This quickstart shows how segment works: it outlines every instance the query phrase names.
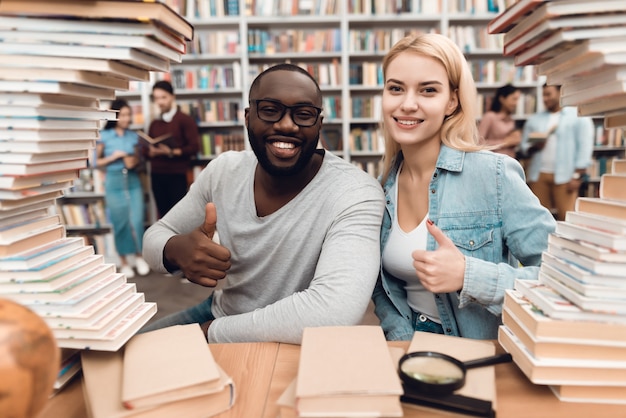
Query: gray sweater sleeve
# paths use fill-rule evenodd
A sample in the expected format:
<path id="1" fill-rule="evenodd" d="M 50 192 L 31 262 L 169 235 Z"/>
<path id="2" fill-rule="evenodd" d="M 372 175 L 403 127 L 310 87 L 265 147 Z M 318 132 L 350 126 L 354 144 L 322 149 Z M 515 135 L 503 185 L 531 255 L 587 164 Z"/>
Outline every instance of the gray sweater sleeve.
<path id="1" fill-rule="evenodd" d="M 150 252 L 150 264 L 162 267 L 162 248 L 173 233 L 188 232 L 191 225 L 202 221 L 202 211 L 199 219 L 188 208 L 202 208 L 207 199 L 214 199 L 218 208 L 218 233 L 222 244 L 231 250 L 233 266 L 222 289 L 215 292 L 212 310 L 217 319 L 210 326 L 208 336 L 210 342 L 274 341 L 299 344 L 304 326 L 357 325 L 367 308 L 378 274 L 380 257 L 379 238 L 384 201 L 382 189 L 375 179 L 336 157 L 327 155 L 324 164 L 316 177 L 299 196 L 275 213 L 263 218 L 256 218 L 251 183 L 253 170 L 238 168 L 231 162 L 240 175 L 239 184 L 227 173 L 218 173 L 218 163 L 213 168 L 212 179 L 207 178 L 212 174 L 204 170 L 196 182 L 204 185 L 201 193 L 198 184 L 178 206 L 185 206 L 174 209 L 146 233 L 144 249 Z M 250 181 L 241 181 L 241 172 L 250 174 Z"/>

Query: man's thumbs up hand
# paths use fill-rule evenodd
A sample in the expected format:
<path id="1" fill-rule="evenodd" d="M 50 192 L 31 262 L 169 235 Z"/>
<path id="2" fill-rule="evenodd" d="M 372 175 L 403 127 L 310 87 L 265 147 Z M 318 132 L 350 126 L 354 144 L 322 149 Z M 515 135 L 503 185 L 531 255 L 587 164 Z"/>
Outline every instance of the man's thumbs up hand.
<path id="1" fill-rule="evenodd" d="M 428 231 L 435 239 L 438 244 L 438 248 L 434 251 L 418 250 L 413 251 L 412 255 L 414 260 L 413 265 L 422 284 L 426 289 L 434 293 L 446 293 L 456 291 L 462 289 L 464 281 L 465 263 L 465 257 L 450 239 L 431 220 L 427 220 L 427 227 Z"/>
<path id="2" fill-rule="evenodd" d="M 197 284 L 208 287 L 215 287 L 220 279 L 224 278 L 231 265 L 230 260 L 231 255 L 228 249 L 213 241 L 213 237 L 216 231 L 217 219 L 217 211 L 214 203 L 208 203 L 205 207 L 205 218 L 203 224 L 188 234 L 175 235 L 166 244 L 164 254 L 169 262 L 178 266 L 188 280 Z"/>

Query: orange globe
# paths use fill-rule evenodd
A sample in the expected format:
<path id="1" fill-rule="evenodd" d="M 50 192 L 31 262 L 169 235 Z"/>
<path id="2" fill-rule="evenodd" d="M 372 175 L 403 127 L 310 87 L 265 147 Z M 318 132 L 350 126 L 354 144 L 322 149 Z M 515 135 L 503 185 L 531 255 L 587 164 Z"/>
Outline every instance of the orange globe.
<path id="1" fill-rule="evenodd" d="M 43 407 L 51 392 L 59 370 L 60 354 L 54 336 L 45 322 L 35 313 L 26 307 L 15 302 L 0 298 L 0 417 L 7 418 L 34 418 Z"/>

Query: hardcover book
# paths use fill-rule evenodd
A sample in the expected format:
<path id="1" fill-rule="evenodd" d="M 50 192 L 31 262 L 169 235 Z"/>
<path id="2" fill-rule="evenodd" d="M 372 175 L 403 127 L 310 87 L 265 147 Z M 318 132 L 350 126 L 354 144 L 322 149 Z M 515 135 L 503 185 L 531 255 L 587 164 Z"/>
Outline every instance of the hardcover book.
<path id="1" fill-rule="evenodd" d="M 501 325 L 498 331 L 498 341 L 503 348 L 512 355 L 515 363 L 531 382 L 536 384 L 553 385 L 621 385 L 626 386 L 626 361 L 616 361 L 596 359 L 537 358 L 530 352 L 507 326 Z"/>
<path id="2" fill-rule="evenodd" d="M 381 327 L 363 326 L 339 327 L 319 327 L 305 328 L 303 335 L 296 387 L 296 407 L 299 417 L 352 417 L 357 416 L 384 417 L 399 417 L 403 415 L 399 397 L 403 392 L 396 370 L 398 366 L 393 363 Z"/>
<path id="3" fill-rule="evenodd" d="M 603 360 L 618 361 L 626 361 L 626 341 L 612 343 L 608 344 L 604 341 L 599 342 L 592 340 L 581 341 L 580 339 L 576 340 L 567 340 L 550 337 L 538 338 L 532 335 L 530 331 L 526 330 L 521 322 L 511 311 L 504 309 L 502 319 L 503 323 L 519 340 L 531 355 L 538 359 L 550 358 L 557 359 Z M 622 331 L 626 333 L 626 325 Z"/>

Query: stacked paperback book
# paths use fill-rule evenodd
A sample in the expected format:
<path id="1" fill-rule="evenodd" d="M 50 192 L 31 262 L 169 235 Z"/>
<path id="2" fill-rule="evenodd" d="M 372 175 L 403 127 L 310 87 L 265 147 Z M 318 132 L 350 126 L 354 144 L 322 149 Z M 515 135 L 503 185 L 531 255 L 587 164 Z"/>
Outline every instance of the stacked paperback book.
<path id="1" fill-rule="evenodd" d="M 130 80 L 149 81 L 150 71 L 167 71 L 171 62 L 179 62 L 187 40 L 193 37 L 193 27 L 164 4 L 138 1 L 79 0 L 3 0 L 0 4 L 0 297 L 20 302 L 43 317 L 64 351 L 59 385 L 78 369 L 76 352 L 83 349 L 113 351 L 120 349 L 156 312 L 156 304 L 145 302 L 142 294 L 109 264 L 80 238 L 67 237 L 64 227 L 55 211 L 55 201 L 65 193 L 86 166 L 103 122 L 116 118 L 116 113 L 108 110 L 102 101 L 115 98 L 115 90 L 127 90 Z"/>
<path id="2" fill-rule="evenodd" d="M 626 3 L 622 0 L 604 0 L 597 2 L 582 0 L 518 0 L 488 24 L 488 33 L 497 34 L 503 33 L 504 55 L 514 56 L 515 65 L 535 65 L 538 75 L 546 76 L 548 85 L 561 85 L 561 105 L 566 106 L 577 106 L 579 116 L 603 115 L 606 129 L 626 127 Z"/>
<path id="3" fill-rule="evenodd" d="M 133 417 L 168 418 L 172 417 L 201 418 L 215 415 L 231 408 L 235 400 L 235 387 L 233 381 L 215 361 L 201 329 L 197 323 L 183 326 L 174 326 L 137 335 L 131 338 L 123 349 L 115 352 L 89 351 L 82 352 L 84 378 L 83 389 L 89 418 Z"/>
<path id="4" fill-rule="evenodd" d="M 565 221 L 558 221 L 555 233 L 550 235 L 547 249 L 543 254 L 538 281 L 517 280 L 514 289 L 506 292 L 503 308 L 503 325 L 499 331 L 499 343 L 512 354 L 516 363 L 533 383 L 550 385 L 553 391 L 560 399 L 568 401 L 615 403 L 626 404 L 626 160 L 615 160 L 611 172 L 601 176 L 600 198 L 578 197 L 575 211 L 567 212 Z"/>

